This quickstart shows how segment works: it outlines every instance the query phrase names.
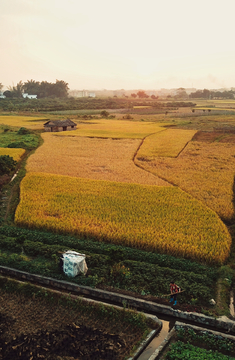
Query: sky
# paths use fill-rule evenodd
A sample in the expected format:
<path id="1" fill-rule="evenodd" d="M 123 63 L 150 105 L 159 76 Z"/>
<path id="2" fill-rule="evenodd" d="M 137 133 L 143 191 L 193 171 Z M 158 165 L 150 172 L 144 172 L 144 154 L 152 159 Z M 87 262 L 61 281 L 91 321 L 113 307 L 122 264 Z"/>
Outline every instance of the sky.
<path id="1" fill-rule="evenodd" d="M 235 0 L 225 0 L 221 1 L 205 0 L 93 0 L 0 0 L 0 81 L 5 89 L 16 84 L 20 81 L 26 82 L 30 80 L 56 82 L 56 79 L 66 81 L 71 90 L 87 89 L 91 90 L 142 89 L 146 90 L 183 87 L 187 88 L 212 89 L 235 87 L 235 57 L 234 34 Z"/>

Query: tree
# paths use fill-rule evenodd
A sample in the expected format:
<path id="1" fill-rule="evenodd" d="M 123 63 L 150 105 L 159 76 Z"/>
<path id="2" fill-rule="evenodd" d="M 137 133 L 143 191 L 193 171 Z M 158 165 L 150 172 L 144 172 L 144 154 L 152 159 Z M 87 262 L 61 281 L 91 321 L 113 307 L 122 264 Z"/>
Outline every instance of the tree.
<path id="1" fill-rule="evenodd" d="M 210 91 L 208 89 L 204 89 L 203 92 L 203 98 L 209 99 L 210 95 Z"/>
<path id="2" fill-rule="evenodd" d="M 24 92 L 29 94 L 30 95 L 39 95 L 40 91 L 40 82 L 38 82 L 34 80 L 30 79 L 32 80 L 26 80 L 28 81 L 23 84 L 23 88 Z"/>
<path id="3" fill-rule="evenodd" d="M 136 98 L 137 96 L 134 92 L 133 94 L 132 92 L 131 97 Z"/>
<path id="4" fill-rule="evenodd" d="M 68 97 L 68 89 L 69 91 L 68 83 L 62 80 L 56 80 L 56 82 L 53 87 L 53 92 L 56 97 L 60 98 L 64 98 Z"/>
<path id="5" fill-rule="evenodd" d="M 17 163 L 13 158 L 8 155 L 3 155 L 1 156 L 0 157 L 0 175 L 9 174 L 10 174 L 11 171 L 14 170 L 15 167 Z"/>
<path id="6" fill-rule="evenodd" d="M 149 96 L 144 92 L 146 91 L 141 91 L 143 90 L 137 92 L 137 96 L 140 98 L 148 98 Z"/>
<path id="7" fill-rule="evenodd" d="M 22 98 L 23 88 L 23 84 L 21 80 L 16 86 L 9 87 L 10 92 L 11 90 L 11 94 L 12 96 L 10 97 Z"/>
<path id="8" fill-rule="evenodd" d="M 184 88 L 180 87 L 182 88 L 178 88 L 176 92 L 175 98 L 177 99 L 184 98 L 182 99 L 188 98 L 188 95 Z"/>
<path id="9" fill-rule="evenodd" d="M 5 96 L 7 97 L 5 98 L 11 98 L 12 96 L 12 92 L 10 90 L 6 90 L 3 94 Z"/>
<path id="10" fill-rule="evenodd" d="M 104 111 L 101 111 L 100 116 L 106 118 L 109 116 L 109 112 L 106 111 L 106 110 L 102 110 Z"/>

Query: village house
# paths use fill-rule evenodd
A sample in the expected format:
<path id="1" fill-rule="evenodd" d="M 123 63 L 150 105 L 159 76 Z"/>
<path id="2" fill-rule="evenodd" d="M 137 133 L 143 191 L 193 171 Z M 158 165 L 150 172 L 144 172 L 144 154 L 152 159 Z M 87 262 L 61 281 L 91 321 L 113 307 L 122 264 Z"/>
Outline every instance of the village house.
<path id="1" fill-rule="evenodd" d="M 23 98 L 33 99 L 37 99 L 37 95 L 29 95 L 28 93 L 24 93 L 22 94 Z"/>
<path id="2" fill-rule="evenodd" d="M 44 126 L 45 131 L 50 132 L 58 132 L 63 131 L 76 130 L 76 128 L 77 124 L 73 122 L 73 121 L 69 119 L 64 119 L 66 120 L 51 120 L 45 123 Z"/>

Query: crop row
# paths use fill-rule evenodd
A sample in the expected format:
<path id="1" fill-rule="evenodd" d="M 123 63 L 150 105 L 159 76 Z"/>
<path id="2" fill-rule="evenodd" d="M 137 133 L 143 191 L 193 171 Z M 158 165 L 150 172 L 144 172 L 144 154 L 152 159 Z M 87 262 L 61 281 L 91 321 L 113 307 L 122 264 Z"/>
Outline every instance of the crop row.
<path id="1" fill-rule="evenodd" d="M 81 275 L 76 278 L 71 280 L 81 285 L 93 286 L 102 285 L 120 288 L 141 294 L 150 294 L 159 297 L 169 292 L 169 283 L 173 278 L 185 291 L 179 300 L 181 302 L 190 302 L 192 298 L 201 303 L 208 304 L 209 300 L 214 294 L 211 290 L 219 273 L 214 269 L 207 268 L 203 274 L 162 266 L 155 264 L 149 264 L 147 259 L 144 261 L 136 261 L 125 259 L 121 260 L 117 252 L 110 250 L 109 255 L 101 254 L 80 250 L 78 245 L 69 249 L 85 253 L 87 257 L 88 273 L 86 277 Z M 61 254 L 68 249 L 68 246 L 55 244 L 53 245 L 48 245 L 41 242 L 32 241 L 22 236 L 15 238 L 0 235 L 0 245 L 2 250 L 0 253 L 0 264 L 6 266 L 29 272 L 52 277 L 59 279 L 66 279 L 65 275 L 60 272 L 58 265 Z"/>
<path id="2" fill-rule="evenodd" d="M 193 261 L 181 258 L 176 258 L 165 254 L 161 254 L 139 250 L 132 248 L 95 241 L 92 239 L 79 238 L 66 235 L 60 235 L 41 231 L 9 226 L 2 226 L 0 229 L 0 234 L 5 235 L 6 238 L 16 238 L 19 245 L 21 241 L 20 239 L 29 239 L 33 242 L 41 243 L 50 246 L 60 246 L 71 249 L 74 248 L 76 251 L 84 253 L 93 253 L 106 255 L 110 256 L 118 261 L 125 260 L 130 260 L 142 262 L 146 262 L 150 264 L 155 264 L 161 267 L 166 267 L 183 271 L 193 272 L 196 274 L 205 274 L 210 278 L 215 281 L 218 275 L 215 267 L 211 267 L 194 262 Z M 1 247 L 8 241 L 1 239 Z M 11 247 L 13 245 L 12 239 L 10 240 Z M 14 247 L 14 250 L 20 249 Z M 34 255 L 38 255 L 36 252 Z"/>
<path id="3" fill-rule="evenodd" d="M 229 357 L 231 356 L 224 355 L 217 351 L 207 350 L 190 344 L 186 344 L 180 341 L 175 342 L 177 343 L 172 344 L 170 350 L 167 354 L 165 358 L 167 360 L 175 360 L 190 359 L 205 360 L 203 359 L 210 360 L 234 360 L 234 357 Z"/>

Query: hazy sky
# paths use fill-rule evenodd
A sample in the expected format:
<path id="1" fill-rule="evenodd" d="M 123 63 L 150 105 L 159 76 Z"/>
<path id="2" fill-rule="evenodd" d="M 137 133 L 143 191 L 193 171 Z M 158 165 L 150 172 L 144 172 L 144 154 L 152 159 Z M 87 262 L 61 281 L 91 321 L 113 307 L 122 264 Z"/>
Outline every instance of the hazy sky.
<path id="1" fill-rule="evenodd" d="M 34 80 L 54 82 L 58 79 L 66 81 L 71 89 L 153 89 L 183 87 L 210 88 L 235 87 L 235 49 L 234 42 L 235 0 L 196 0 L 117 0 L 0 0 L 0 83 L 4 84 L 5 89 L 20 81 Z"/>

